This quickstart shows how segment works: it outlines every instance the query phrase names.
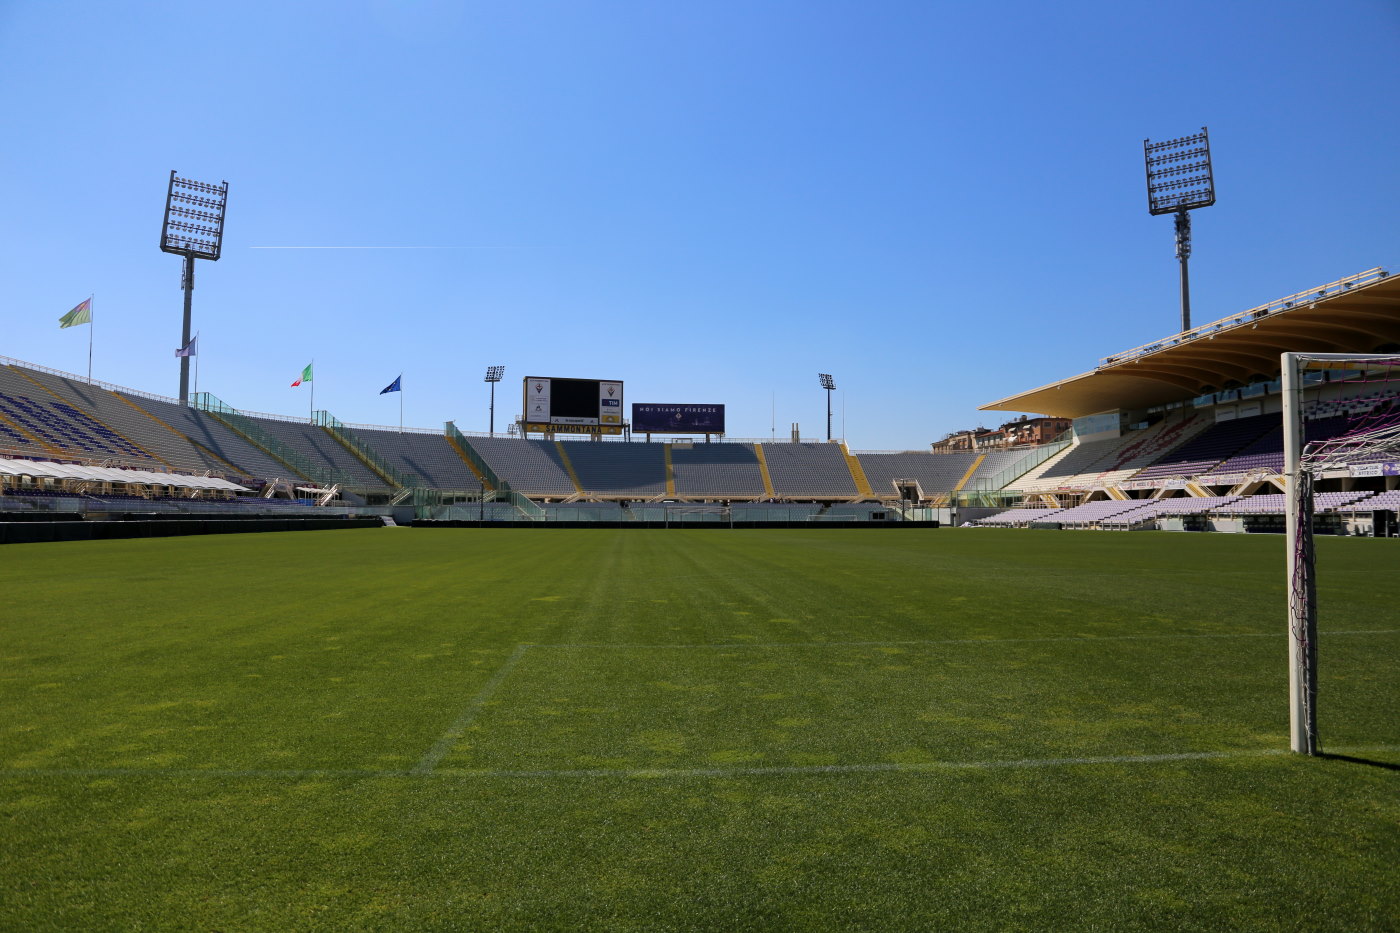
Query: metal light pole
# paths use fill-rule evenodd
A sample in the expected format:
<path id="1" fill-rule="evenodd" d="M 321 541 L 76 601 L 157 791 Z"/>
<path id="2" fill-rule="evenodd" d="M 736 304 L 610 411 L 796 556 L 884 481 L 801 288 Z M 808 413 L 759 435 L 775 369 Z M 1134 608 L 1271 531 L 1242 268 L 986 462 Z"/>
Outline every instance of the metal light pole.
<path id="1" fill-rule="evenodd" d="M 819 373 L 819 381 L 822 388 L 826 391 L 827 409 L 827 429 L 826 433 L 827 441 L 832 440 L 832 415 L 831 394 L 835 387 L 833 377 L 829 374 L 823 373 Z"/>
<path id="2" fill-rule="evenodd" d="M 489 425 L 489 434 L 494 437 L 494 392 L 495 384 L 501 381 L 505 370 L 505 365 L 496 365 L 487 367 L 484 381 L 491 386 Z"/>
<path id="3" fill-rule="evenodd" d="M 180 177 L 171 170 L 160 245 L 160 250 L 184 256 L 182 284 L 184 298 L 181 349 L 188 349 L 190 342 L 195 258 L 216 261 L 220 258 L 228 186 L 226 181 L 217 186 Z M 180 356 L 180 376 L 179 397 L 182 404 L 189 404 L 189 354 Z"/>
<path id="4" fill-rule="evenodd" d="M 1180 264 L 1181 332 L 1190 330 L 1190 307 L 1188 261 L 1191 251 L 1191 231 L 1190 210 L 1211 205 L 1215 202 L 1212 168 L 1207 127 L 1203 127 L 1199 134 L 1153 143 L 1145 138 L 1144 149 L 1150 215 L 1175 214 L 1176 255 Z"/>

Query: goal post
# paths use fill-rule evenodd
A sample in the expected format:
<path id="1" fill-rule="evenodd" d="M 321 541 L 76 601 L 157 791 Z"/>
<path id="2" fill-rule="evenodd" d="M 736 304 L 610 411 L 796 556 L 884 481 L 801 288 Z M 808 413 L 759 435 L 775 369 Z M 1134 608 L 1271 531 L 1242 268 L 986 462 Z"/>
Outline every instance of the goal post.
<path id="1" fill-rule="evenodd" d="M 1281 354 L 1281 380 L 1286 502 L 1286 554 L 1289 667 L 1290 750 L 1314 756 L 1320 752 L 1317 724 L 1317 603 L 1313 538 L 1314 480 L 1320 473 L 1346 470 L 1390 453 L 1400 460 L 1400 409 L 1396 409 L 1396 378 L 1400 376 L 1400 356 L 1333 353 L 1288 353 Z M 1332 437 L 1308 441 L 1305 420 L 1305 373 L 1310 370 L 1337 370 L 1358 372 L 1363 383 L 1381 382 L 1386 389 L 1367 398 L 1357 396 L 1357 405 L 1370 411 Z"/>

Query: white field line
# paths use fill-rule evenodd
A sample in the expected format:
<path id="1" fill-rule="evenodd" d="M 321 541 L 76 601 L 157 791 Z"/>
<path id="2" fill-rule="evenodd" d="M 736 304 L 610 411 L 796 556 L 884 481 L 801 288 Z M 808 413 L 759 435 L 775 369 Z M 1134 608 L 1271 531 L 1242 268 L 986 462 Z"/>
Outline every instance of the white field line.
<path id="1" fill-rule="evenodd" d="M 759 766 L 735 767 L 606 769 L 547 769 L 525 770 L 497 769 L 380 770 L 346 769 L 186 769 L 95 768 L 26 768 L 0 769 L 0 779 L 139 777 L 178 779 L 283 779 L 300 780 L 322 778 L 351 779 L 499 779 L 632 778 L 657 779 L 720 778 L 888 773 L 917 773 L 1147 764 L 1288 756 L 1293 753 L 1281 748 L 1204 752 L 1186 752 L 1117 756 L 1092 756 L 1003 760 L 941 761 L 918 763 L 878 763 L 801 766 Z M 1334 747 L 1331 754 L 1354 754 L 1400 751 L 1397 745 Z"/>
<path id="2" fill-rule="evenodd" d="M 538 643 L 530 646 L 539 649 L 617 649 L 624 650 L 659 649 L 801 648 L 908 646 L 941 645 L 989 645 L 1034 643 L 1201 639 L 1254 638 L 1287 638 L 1287 632 L 1265 633 L 1194 633 L 1151 635 L 1082 635 L 1010 638 L 975 638 L 919 640 L 803 642 L 659 644 L 625 643 L 571 643 L 549 644 Z M 1319 633 L 1319 639 L 1334 636 L 1400 635 L 1400 629 L 1378 629 L 1323 632 Z"/>
<path id="3" fill-rule="evenodd" d="M 412 771 L 417 774 L 430 773 L 441 760 L 462 737 L 484 704 L 501 684 L 532 645 L 520 644 L 474 697 L 457 719 L 430 749 L 423 756 Z"/>

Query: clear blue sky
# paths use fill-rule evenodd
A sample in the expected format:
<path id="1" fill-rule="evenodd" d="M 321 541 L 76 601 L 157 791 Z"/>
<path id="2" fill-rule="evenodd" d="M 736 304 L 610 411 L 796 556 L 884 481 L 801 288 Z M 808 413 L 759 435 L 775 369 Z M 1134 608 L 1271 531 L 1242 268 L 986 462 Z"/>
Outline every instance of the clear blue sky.
<path id="1" fill-rule="evenodd" d="M 1098 357 L 1173 333 L 1179 315 L 1170 218 L 1146 213 L 1141 142 L 1211 128 L 1219 201 L 1194 215 L 1193 308 L 1200 323 L 1380 264 L 1399 271 L 1400 3 L 1390 0 L 1187 2 L 680 2 L 172 4 L 0 1 L 0 298 L 5 324 L 0 354 L 74 372 L 86 371 L 86 329 L 58 330 L 57 317 L 95 292 L 95 377 L 170 396 L 178 392 L 179 258 L 157 250 L 167 172 L 231 184 L 224 258 L 198 266 L 194 326 L 202 333 L 200 387 L 243 409 L 304 415 L 309 393 L 288 385 L 314 356 L 317 404 L 347 422 L 397 424 L 397 397 L 376 394 L 402 371 L 407 424 L 485 430 L 487 364 L 505 364 L 497 425 L 516 413 L 524 375 L 622 378 L 629 402 L 725 402 L 732 436 L 768 436 L 772 398 L 780 437 L 794 420 L 812 437 L 825 432 L 819 370 L 836 375 L 836 422 L 857 449 L 917 448 L 953 429 L 1001 420 L 976 405 L 1091 368 Z M 273 249 L 269 246 L 433 246 L 453 249 Z"/>

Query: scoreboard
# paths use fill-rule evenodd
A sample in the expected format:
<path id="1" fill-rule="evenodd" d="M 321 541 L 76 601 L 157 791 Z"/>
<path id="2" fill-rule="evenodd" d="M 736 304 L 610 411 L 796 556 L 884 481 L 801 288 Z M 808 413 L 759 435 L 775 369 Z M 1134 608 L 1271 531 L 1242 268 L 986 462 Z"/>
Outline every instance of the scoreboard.
<path id="1" fill-rule="evenodd" d="M 523 383 L 524 402 L 523 417 L 526 432 L 553 433 L 621 434 L 623 423 L 623 382 L 615 380 L 581 379 L 550 377 L 526 377 Z"/>

